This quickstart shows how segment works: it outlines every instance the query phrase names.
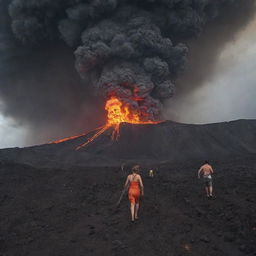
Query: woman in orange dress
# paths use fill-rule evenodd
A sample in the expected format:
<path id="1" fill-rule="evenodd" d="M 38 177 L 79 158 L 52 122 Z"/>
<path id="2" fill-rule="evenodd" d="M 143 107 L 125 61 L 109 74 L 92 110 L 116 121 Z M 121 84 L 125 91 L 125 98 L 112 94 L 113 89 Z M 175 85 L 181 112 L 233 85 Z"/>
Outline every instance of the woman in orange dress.
<path id="1" fill-rule="evenodd" d="M 131 218 L 131 219 L 133 223 L 135 219 L 138 219 L 139 201 L 140 196 L 143 196 L 144 194 L 144 188 L 142 180 L 140 175 L 138 174 L 140 167 L 139 165 L 135 165 L 132 169 L 132 174 L 128 175 L 127 180 L 126 178 L 125 186 L 123 187 L 127 188 L 129 185 L 128 193 L 128 197 L 130 202 Z"/>

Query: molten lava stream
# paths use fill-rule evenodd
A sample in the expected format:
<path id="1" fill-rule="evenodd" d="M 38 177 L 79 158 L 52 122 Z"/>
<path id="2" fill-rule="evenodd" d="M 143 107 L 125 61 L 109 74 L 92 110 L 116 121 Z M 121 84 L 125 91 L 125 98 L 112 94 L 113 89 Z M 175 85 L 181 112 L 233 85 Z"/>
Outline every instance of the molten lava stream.
<path id="1" fill-rule="evenodd" d="M 111 138 L 113 140 L 118 140 L 118 139 L 120 135 L 120 124 L 122 123 L 141 124 L 157 124 L 161 122 L 151 121 L 141 121 L 139 115 L 129 110 L 128 106 L 126 106 L 117 98 L 113 96 L 111 98 L 107 100 L 105 107 L 105 109 L 107 112 L 107 121 L 105 125 L 97 128 L 96 127 L 95 131 L 98 131 L 84 143 L 80 145 L 75 149 L 78 150 L 87 145 L 93 141 L 107 130 L 112 127 L 113 129 L 112 135 Z M 50 142 L 50 144 L 55 144 L 70 140 L 76 138 L 87 135 L 89 133 L 81 135 L 75 136 L 74 136 Z"/>
<path id="2" fill-rule="evenodd" d="M 56 144 L 70 140 L 80 137 L 85 135 L 87 134 L 81 134 L 83 135 L 78 135 L 65 138 L 53 141 L 52 141 L 47 144 Z"/>
<path id="3" fill-rule="evenodd" d="M 84 136 L 88 135 L 90 132 L 93 132 L 91 131 L 88 132 L 83 134 L 82 134 L 69 137 L 68 137 L 61 139 L 49 142 L 48 144 L 57 144 L 67 141 L 78 138 Z M 96 131 L 102 128 L 103 127 L 99 127 L 94 130 L 93 131 Z"/>
<path id="4" fill-rule="evenodd" d="M 77 147 L 76 150 L 78 150 L 83 147 L 87 145 L 98 137 L 103 133 L 110 127 L 106 125 L 104 126 L 90 138 L 87 140 L 88 141 L 84 143 Z"/>

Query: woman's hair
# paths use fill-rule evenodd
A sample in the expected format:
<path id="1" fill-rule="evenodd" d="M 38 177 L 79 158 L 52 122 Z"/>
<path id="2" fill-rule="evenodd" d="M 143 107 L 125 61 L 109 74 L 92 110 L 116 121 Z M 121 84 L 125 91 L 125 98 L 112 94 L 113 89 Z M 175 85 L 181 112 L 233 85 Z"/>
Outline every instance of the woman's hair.
<path id="1" fill-rule="evenodd" d="M 132 168 L 132 172 L 134 173 L 138 173 L 140 169 L 140 166 L 138 165 L 134 165 Z"/>

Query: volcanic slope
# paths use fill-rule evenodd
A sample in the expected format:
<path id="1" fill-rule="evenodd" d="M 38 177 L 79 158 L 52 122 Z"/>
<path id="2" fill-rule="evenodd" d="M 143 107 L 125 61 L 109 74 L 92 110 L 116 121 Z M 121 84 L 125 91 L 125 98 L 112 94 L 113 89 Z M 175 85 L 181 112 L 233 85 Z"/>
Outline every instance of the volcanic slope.
<path id="1" fill-rule="evenodd" d="M 23 148 L 13 148 L 0 150 L 0 160 L 5 160 L 32 165 L 36 167 L 53 167 L 64 168 L 72 166 L 114 166 L 123 163 L 135 162 L 146 163 L 162 163 L 166 162 L 175 163 L 191 160 L 213 159 L 211 160 L 225 159 L 236 156 L 245 156 L 256 153 L 256 120 L 238 120 L 229 122 L 199 125 L 185 124 L 176 123 L 168 121 L 157 124 L 140 125 L 124 123 L 120 124 L 120 138 L 116 141 L 111 140 L 112 128 L 110 128 L 89 144 L 79 150 L 75 149 L 80 145 L 86 142 L 96 132 L 90 132 L 86 135 L 57 144 L 48 144 Z"/>
<path id="2" fill-rule="evenodd" d="M 79 167 L 67 169 L 40 169 L 25 165 L 5 162 L 0 163 L 0 255 L 11 256 L 111 256 L 115 255 L 140 256 L 164 256 L 169 255 L 196 256 L 200 255 L 219 256 L 232 256 L 255 255 L 256 249 L 256 222 L 255 218 L 256 206 L 256 158 L 246 158 L 232 158 L 224 162 L 218 161 L 212 162 L 215 172 L 214 177 L 214 192 L 216 196 L 215 200 L 210 200 L 205 197 L 203 186 L 197 178 L 196 173 L 201 162 L 192 162 L 175 165 L 171 164 L 158 165 L 155 178 L 148 178 L 148 171 L 152 166 L 142 166 L 141 174 L 145 187 L 145 195 L 141 203 L 139 219 L 134 225 L 130 223 L 127 194 L 123 199 L 119 208 L 115 207 L 130 167 L 124 170 L 114 167 Z"/>

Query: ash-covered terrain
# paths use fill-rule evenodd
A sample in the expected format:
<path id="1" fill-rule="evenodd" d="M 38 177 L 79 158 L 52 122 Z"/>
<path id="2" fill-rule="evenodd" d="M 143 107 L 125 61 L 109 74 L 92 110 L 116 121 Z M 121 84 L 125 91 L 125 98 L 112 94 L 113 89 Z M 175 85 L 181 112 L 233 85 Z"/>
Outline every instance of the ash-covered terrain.
<path id="1" fill-rule="evenodd" d="M 50 144 L 25 148 L 4 149 L 0 151 L 0 256 L 40 256 L 129 255 L 175 255 L 239 256 L 256 254 L 256 222 L 255 218 L 256 208 L 255 200 L 256 196 L 256 140 L 256 120 L 241 120 L 232 122 L 203 125 L 190 125 L 166 122 L 155 125 L 134 125 L 122 124 L 119 141 L 111 141 L 111 131 L 105 133 L 92 143 L 78 151 L 74 149 L 92 134 L 57 144 Z M 141 174 L 145 188 L 145 195 L 141 203 L 139 220 L 135 224 L 131 224 L 127 195 L 125 195 L 119 207 L 116 206 L 127 175 L 133 163 L 142 165 Z M 215 201 L 206 198 L 202 181 L 197 179 L 197 170 L 206 158 L 212 163 L 215 172 L 213 178 Z M 154 178 L 147 177 L 150 168 L 157 170 Z"/>
<path id="2" fill-rule="evenodd" d="M 0 255 L 11 256 L 43 256 L 47 255 L 56 256 L 62 256 L 143 255 L 151 256 L 160 255 L 187 255 L 232 256 L 255 255 L 256 249 L 255 245 L 256 229 L 255 213 L 256 207 L 255 201 L 256 195 L 256 161 L 254 156 L 245 158 L 228 158 L 224 161 L 216 161 L 212 162 L 215 171 L 214 178 L 214 188 L 215 200 L 210 200 L 205 197 L 202 183 L 197 179 L 196 172 L 201 162 L 189 162 L 177 165 L 171 164 L 158 165 L 156 175 L 153 179 L 148 177 L 148 171 L 151 165 L 143 165 L 141 173 L 145 188 L 145 195 L 141 203 L 139 220 L 134 224 L 130 224 L 130 216 L 127 196 L 125 196 L 118 209 L 116 205 L 129 168 L 123 171 L 118 167 L 75 167 L 67 169 L 42 169 L 20 164 L 2 163 L 0 167 L 0 203 L 1 207 L 0 216 Z"/>
<path id="3" fill-rule="evenodd" d="M 13 148 L 0 150 L 0 160 L 4 160 L 31 165 L 38 167 L 57 167 L 66 168 L 72 166 L 114 166 L 129 162 L 152 163 L 163 163 L 167 162 L 174 163 L 194 160 L 211 159 L 218 160 L 236 156 L 245 156 L 256 153 L 256 120 L 239 120 L 230 122 L 200 125 L 186 124 L 176 123 L 168 121 L 152 125 L 141 125 L 122 123 L 120 129 L 120 138 L 116 141 L 111 139 L 112 129 L 108 130 L 85 147 L 77 151 L 76 148 L 88 140 L 96 131 L 90 132 L 86 135 L 57 144 L 48 144 L 24 148 Z"/>

